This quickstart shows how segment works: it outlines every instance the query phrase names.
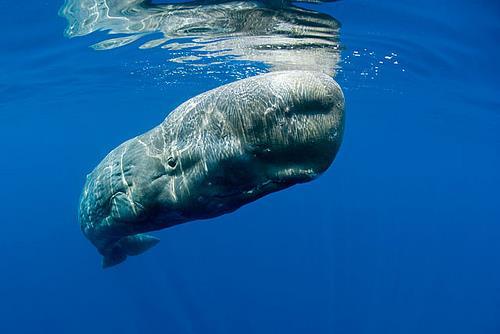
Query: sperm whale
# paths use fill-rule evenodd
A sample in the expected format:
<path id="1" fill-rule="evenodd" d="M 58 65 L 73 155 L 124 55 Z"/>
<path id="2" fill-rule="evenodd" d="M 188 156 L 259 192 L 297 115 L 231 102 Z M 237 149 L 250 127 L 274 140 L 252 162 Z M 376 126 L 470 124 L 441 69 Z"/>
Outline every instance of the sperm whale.
<path id="1" fill-rule="evenodd" d="M 278 71 L 248 78 L 224 85 L 189 99 L 169 114 L 163 122 L 149 131 L 125 142 L 110 152 L 87 177 L 79 206 L 79 219 L 82 231 L 103 257 L 102 266 L 109 267 L 124 261 L 128 256 L 141 254 L 160 240 L 144 233 L 199 219 L 207 219 L 231 212 L 268 194 L 315 179 L 331 165 L 341 144 L 344 125 L 344 96 L 338 84 L 327 74 L 311 71 Z"/>

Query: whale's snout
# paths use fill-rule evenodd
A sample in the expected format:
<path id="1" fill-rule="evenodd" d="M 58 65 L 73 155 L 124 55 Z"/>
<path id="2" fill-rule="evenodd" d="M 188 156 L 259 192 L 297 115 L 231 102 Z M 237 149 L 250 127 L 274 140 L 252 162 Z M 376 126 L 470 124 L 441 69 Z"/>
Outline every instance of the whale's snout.
<path id="1" fill-rule="evenodd" d="M 326 171 L 333 161 L 342 141 L 344 126 L 344 96 L 338 84 L 329 76 L 319 72 L 301 71 L 283 71 L 252 77 L 218 88 L 203 95 L 197 105 L 206 108 L 205 121 L 213 130 L 208 138 L 201 146 L 203 152 L 210 152 L 209 156 L 205 155 L 195 164 L 191 164 L 194 168 L 186 174 L 191 183 L 190 197 L 202 211 L 216 213 L 232 211 L 244 204 L 255 200 L 265 195 L 296 184 L 310 181 Z M 217 101 L 206 105 L 204 100 Z M 191 189 L 197 189 L 195 198 Z"/>
<path id="2" fill-rule="evenodd" d="M 271 74 L 276 76 L 267 87 L 271 98 L 268 106 L 261 114 L 262 119 L 256 119 L 254 125 L 248 131 L 259 134 L 254 136 L 250 133 L 246 136 L 253 139 L 250 146 L 254 148 L 253 153 L 269 172 L 269 177 L 278 182 L 305 182 L 319 175 L 329 167 L 334 159 L 342 140 L 344 128 L 344 96 L 338 84 L 330 77 L 322 73 L 305 71 L 288 71 Z"/>

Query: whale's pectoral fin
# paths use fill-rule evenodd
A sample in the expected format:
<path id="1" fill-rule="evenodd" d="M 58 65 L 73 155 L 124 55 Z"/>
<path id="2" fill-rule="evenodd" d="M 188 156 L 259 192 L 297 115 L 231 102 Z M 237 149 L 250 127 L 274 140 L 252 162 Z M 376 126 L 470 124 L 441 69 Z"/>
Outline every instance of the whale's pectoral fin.
<path id="1" fill-rule="evenodd" d="M 108 254 L 103 257 L 102 262 L 102 268 L 106 268 L 114 266 L 126 260 L 127 256 L 125 253 L 117 248 L 113 248 Z"/>
<path id="2" fill-rule="evenodd" d="M 143 234 L 137 234 L 120 239 L 112 248 L 103 258 L 102 263 L 102 268 L 107 268 L 118 264 L 126 260 L 127 256 L 133 256 L 138 255 L 146 251 L 156 245 L 161 239 L 155 237 Z"/>
<path id="3" fill-rule="evenodd" d="M 138 255 L 146 251 L 157 244 L 161 240 L 153 236 L 142 234 L 138 234 L 136 235 L 130 236 L 123 238 L 119 241 L 120 245 L 125 251 L 127 255 L 133 256 Z"/>

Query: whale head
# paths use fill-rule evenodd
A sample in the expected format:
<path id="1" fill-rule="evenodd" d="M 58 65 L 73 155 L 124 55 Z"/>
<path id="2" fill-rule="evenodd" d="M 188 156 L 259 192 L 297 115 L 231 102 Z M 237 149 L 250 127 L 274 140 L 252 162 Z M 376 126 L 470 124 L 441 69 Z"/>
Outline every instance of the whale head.
<path id="1" fill-rule="evenodd" d="M 208 218 L 232 211 L 269 193 L 312 180 L 324 172 L 331 164 L 341 144 L 344 125 L 344 97 L 339 85 L 329 76 L 320 72 L 300 71 L 282 71 L 253 77 L 220 87 L 189 100 L 174 111 L 161 126 L 164 132 L 170 133 L 168 160 L 178 172 L 170 177 L 167 197 L 186 219 Z"/>

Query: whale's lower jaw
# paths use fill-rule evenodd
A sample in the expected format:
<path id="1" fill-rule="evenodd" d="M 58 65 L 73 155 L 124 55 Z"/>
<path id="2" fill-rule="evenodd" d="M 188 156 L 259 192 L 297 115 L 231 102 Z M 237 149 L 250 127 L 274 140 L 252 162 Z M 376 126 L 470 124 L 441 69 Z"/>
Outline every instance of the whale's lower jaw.
<path id="1" fill-rule="evenodd" d="M 179 223 L 188 221 L 208 219 L 232 212 L 247 204 L 257 200 L 267 195 L 290 187 L 297 184 L 308 182 L 318 177 L 318 174 L 308 171 L 304 171 L 300 174 L 290 178 L 290 173 L 285 173 L 274 180 L 267 180 L 255 186 L 250 189 L 237 191 L 230 193 L 214 195 L 211 200 L 212 204 L 206 204 L 206 214 L 201 216 L 192 216 L 188 213 L 181 219 L 179 219 Z M 142 254 L 159 243 L 160 239 L 146 234 L 138 233 L 140 234 L 125 235 L 121 237 L 111 236 L 102 236 L 100 250 L 102 257 L 102 268 L 108 268 L 117 265 L 125 261 L 128 256 L 134 256 Z M 172 225 L 170 221 L 165 222 L 165 218 L 157 217 L 157 222 L 151 221 L 148 231 L 159 230 Z"/>

